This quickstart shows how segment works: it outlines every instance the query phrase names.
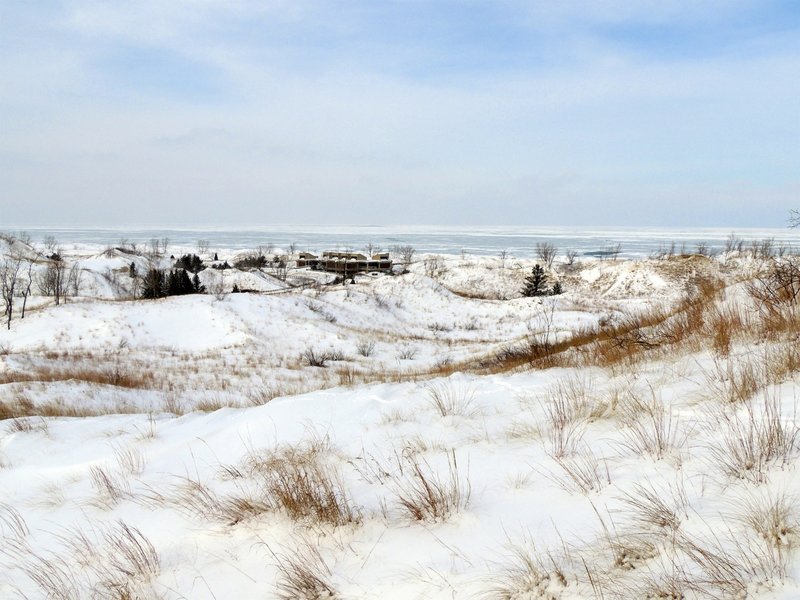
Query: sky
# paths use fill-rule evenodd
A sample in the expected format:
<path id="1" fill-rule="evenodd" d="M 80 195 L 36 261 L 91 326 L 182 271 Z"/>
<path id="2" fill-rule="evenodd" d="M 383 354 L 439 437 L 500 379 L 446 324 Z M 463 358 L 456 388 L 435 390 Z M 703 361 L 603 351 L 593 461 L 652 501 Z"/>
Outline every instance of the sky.
<path id="1" fill-rule="evenodd" d="M 398 225 L 499 225 L 784 227 L 791 208 L 800 208 L 800 2 L 763 0 L 327 0 L 1 0 L 0 5 L 0 226 L 51 225 L 269 225 L 273 224 Z"/>

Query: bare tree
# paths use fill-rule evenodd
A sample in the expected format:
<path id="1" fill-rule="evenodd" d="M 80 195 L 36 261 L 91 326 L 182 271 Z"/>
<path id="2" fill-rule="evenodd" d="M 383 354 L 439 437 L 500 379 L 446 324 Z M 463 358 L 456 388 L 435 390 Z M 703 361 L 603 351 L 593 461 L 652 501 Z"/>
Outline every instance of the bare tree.
<path id="1" fill-rule="evenodd" d="M 224 299 L 227 295 L 224 285 L 224 280 L 223 273 L 220 271 L 214 279 L 208 283 L 208 291 L 214 296 L 216 300 L 220 301 Z"/>
<path id="2" fill-rule="evenodd" d="M 410 245 L 395 245 L 390 250 L 399 257 L 401 263 L 404 267 L 404 271 L 408 272 L 408 266 L 412 263 L 414 255 L 416 251 L 414 247 Z"/>
<path id="3" fill-rule="evenodd" d="M 162 237 L 160 241 L 161 245 L 161 252 L 163 255 L 167 255 L 167 251 L 169 243 L 169 238 L 167 237 Z"/>
<path id="4" fill-rule="evenodd" d="M 789 228 L 796 228 L 800 227 L 800 210 L 796 209 L 792 209 L 790 212 L 789 223 Z"/>
<path id="5" fill-rule="evenodd" d="M 572 267 L 575 263 L 577 255 L 577 251 L 573 249 L 568 249 L 565 254 L 566 264 L 568 267 Z"/>
<path id="6" fill-rule="evenodd" d="M 617 260 L 622 250 L 622 243 L 618 243 L 609 247 L 607 251 L 608 256 L 614 261 Z"/>
<path id="7" fill-rule="evenodd" d="M 44 273 L 40 274 L 37 284 L 40 292 L 46 296 L 54 296 L 56 306 L 65 298 L 68 276 L 66 269 L 66 265 L 59 251 L 55 251 L 48 259 L 48 263 Z"/>
<path id="8" fill-rule="evenodd" d="M 30 295 L 31 289 L 33 282 L 33 270 L 34 262 L 31 258 L 27 262 L 27 266 L 26 279 L 24 280 L 22 293 L 23 301 L 21 313 L 21 319 L 24 319 L 27 301 Z"/>
<path id="9" fill-rule="evenodd" d="M 281 281 L 285 281 L 287 277 L 288 269 L 288 260 L 286 256 L 277 256 L 276 254 L 270 264 L 274 276 Z"/>
<path id="10" fill-rule="evenodd" d="M 505 269 L 505 264 L 508 254 L 508 252 L 505 248 L 498 253 L 498 255 L 501 261 L 501 269 Z"/>
<path id="11" fill-rule="evenodd" d="M 207 254 L 210 248 L 210 241 L 205 239 L 199 239 L 197 242 L 197 247 L 198 255 Z"/>
<path id="12" fill-rule="evenodd" d="M 151 238 L 150 243 L 150 253 L 152 257 L 156 257 L 161 255 L 161 246 L 159 238 Z"/>
<path id="13" fill-rule="evenodd" d="M 291 255 L 292 257 L 295 253 L 297 248 L 297 243 L 295 242 L 291 242 L 288 247 L 290 257 Z"/>
<path id="14" fill-rule="evenodd" d="M 540 242 L 536 244 L 535 250 L 537 258 L 549 269 L 551 269 L 557 253 L 557 249 L 553 244 L 546 242 Z"/>
<path id="15" fill-rule="evenodd" d="M 732 232 L 726 240 L 724 248 L 725 253 L 735 252 L 739 253 L 743 252 L 744 246 L 744 240 L 738 237 Z"/>
<path id="16" fill-rule="evenodd" d="M 376 254 L 381 252 L 381 247 L 373 242 L 368 242 L 364 248 L 365 251 L 370 259 Z"/>
<path id="17" fill-rule="evenodd" d="M 57 249 L 58 244 L 55 237 L 52 235 L 46 235 L 43 239 L 43 243 L 46 250 L 51 253 L 55 253 Z"/>
<path id="18" fill-rule="evenodd" d="M 10 329 L 11 322 L 13 314 L 13 308 L 16 289 L 19 279 L 19 275 L 22 263 L 21 257 L 13 257 L 5 260 L 0 268 L 0 295 L 2 295 L 5 307 L 4 313 L 7 318 L 7 329 Z"/>
<path id="19" fill-rule="evenodd" d="M 77 263 L 73 263 L 68 273 L 65 287 L 64 300 L 66 303 L 67 296 L 71 295 L 75 297 L 80 295 L 81 286 L 83 278 L 84 271 Z"/>

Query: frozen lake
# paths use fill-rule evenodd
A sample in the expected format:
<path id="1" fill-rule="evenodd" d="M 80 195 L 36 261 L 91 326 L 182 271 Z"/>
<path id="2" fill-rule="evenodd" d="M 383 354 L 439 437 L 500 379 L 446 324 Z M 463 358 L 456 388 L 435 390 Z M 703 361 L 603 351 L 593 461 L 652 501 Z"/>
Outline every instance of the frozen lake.
<path id="1" fill-rule="evenodd" d="M 786 228 L 764 229 L 694 228 L 581 228 L 559 227 L 519 227 L 365 226 L 298 226 L 208 227 L 184 228 L 135 227 L 113 228 L 60 227 L 4 227 L 5 232 L 13 233 L 23 230 L 30 234 L 34 242 L 39 242 L 46 236 L 52 236 L 63 245 L 85 244 L 111 246 L 129 242 L 146 245 L 151 239 L 168 238 L 171 245 L 194 247 L 199 240 L 207 240 L 212 248 L 244 249 L 267 245 L 285 249 L 294 242 L 296 250 L 319 251 L 330 249 L 362 250 L 369 244 L 385 249 L 395 245 L 412 245 L 419 253 L 495 255 L 504 250 L 513 256 L 532 257 L 536 243 L 548 242 L 554 245 L 562 252 L 571 249 L 583 256 L 591 256 L 621 247 L 620 256 L 629 257 L 647 256 L 674 243 L 676 252 L 682 249 L 692 252 L 702 243 L 712 251 L 722 250 L 731 233 L 747 242 L 773 238 L 776 244 L 800 249 L 800 231 Z"/>

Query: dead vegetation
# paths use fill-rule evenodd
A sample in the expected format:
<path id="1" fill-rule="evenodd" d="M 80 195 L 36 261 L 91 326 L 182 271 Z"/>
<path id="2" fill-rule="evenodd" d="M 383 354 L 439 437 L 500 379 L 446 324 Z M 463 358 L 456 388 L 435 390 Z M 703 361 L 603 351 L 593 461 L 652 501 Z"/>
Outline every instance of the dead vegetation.
<path id="1" fill-rule="evenodd" d="M 475 392 L 473 388 L 450 381 L 443 381 L 426 386 L 426 390 L 429 403 L 441 417 L 454 416 L 459 416 L 468 417 L 473 416 L 477 413 L 477 409 L 474 405 L 474 398 Z"/>
<path id="2" fill-rule="evenodd" d="M 794 415 L 790 419 L 784 414 L 780 400 L 765 393 L 760 402 L 750 402 L 734 409 L 719 409 L 712 414 L 707 426 L 708 434 L 715 434 L 721 430 L 721 437 L 715 436 L 709 446 L 710 454 L 715 471 L 734 479 L 743 479 L 759 485 L 768 481 L 770 469 L 776 468 L 781 469 L 793 463 L 800 450 L 800 428 Z"/>
<path id="3" fill-rule="evenodd" d="M 795 378 L 800 364 L 797 343 L 796 297 L 784 290 L 777 301 L 758 286 L 734 303 L 717 282 L 698 281 L 678 307 L 658 309 L 620 319 L 561 342 L 539 336 L 486 362 L 442 365 L 442 372 L 471 364 L 478 372 L 500 372 L 508 369 L 587 366 L 607 368 L 618 379 L 598 393 L 592 380 L 563 376 L 543 393 L 530 393 L 537 410 L 530 424 L 515 422 L 514 438 L 542 441 L 553 468 L 544 484 L 616 506 L 600 519 L 600 533 L 580 545 L 540 551 L 532 544 L 518 544 L 487 586 L 487 599 L 583 597 L 610 598 L 746 598 L 756 589 L 773 589 L 787 578 L 800 531 L 796 496 L 773 491 L 776 471 L 790 472 L 800 455 L 800 429 L 795 416 L 773 387 Z M 312 436 L 302 443 L 248 451 L 240 462 L 221 466 L 217 481 L 190 475 L 174 479 L 172 488 L 131 493 L 131 479 L 145 473 L 148 457 L 135 445 L 114 448 L 114 462 L 97 463 L 88 470 L 97 505 L 109 510 L 127 499 L 143 507 L 164 506 L 230 526 L 248 522 L 262 526 L 278 517 L 295 531 L 312 531 L 321 537 L 352 530 L 375 515 L 363 508 L 340 468 L 344 461 L 326 437 Z M 45 598 L 83 598 L 90 580 L 89 597 L 146 598 L 158 597 L 147 585 L 160 574 L 160 555 L 140 531 L 121 522 L 99 533 L 71 534 L 65 546 L 78 561 L 26 549 L 27 525 L 15 508 L 0 504 L 0 537 L 13 541 L 1 552 L 14 554 L 26 575 Z M 385 525 L 392 524 L 388 500 L 404 521 L 428 529 L 471 507 L 472 483 L 448 441 L 406 434 L 390 460 L 365 455 L 350 463 L 365 485 L 378 490 Z M 654 470 L 681 469 L 682 453 L 703 452 L 708 466 L 699 485 L 717 486 L 743 496 L 733 515 L 712 516 L 708 528 L 691 506 L 682 479 L 671 486 L 635 483 L 608 466 L 647 455 Z M 337 598 L 340 565 L 324 560 L 319 545 L 302 545 L 272 554 L 278 574 L 275 590 L 280 598 Z M 703 373 L 696 398 L 674 398 L 632 375 L 650 361 L 695 353 Z M 477 407 L 474 388 L 454 383 L 455 379 L 424 386 L 426 416 L 434 413 L 446 423 L 469 424 L 485 411 Z M 47 422 L 34 415 L 66 415 L 70 409 L 34 403 L 24 391 L 0 405 L 9 433 L 47 432 Z M 339 368 L 335 375 L 340 384 L 354 385 L 374 375 L 377 381 L 425 379 L 432 370 L 367 375 L 354 368 Z M 616 458 L 586 442 L 592 427 L 614 427 L 608 446 L 622 450 Z M 243 397 L 258 406 L 295 389 L 254 385 Z M 688 402 L 705 403 L 707 423 L 699 427 L 680 411 Z M 229 404 L 226 396 L 212 394 L 194 406 L 201 410 L 215 410 Z M 417 416 L 396 410 L 382 425 L 413 423 Z M 710 504 L 716 489 L 703 488 L 702 499 Z M 543 484 L 526 476 L 519 488 Z M 358 354 L 368 358 L 375 347 Z"/>
<path id="4" fill-rule="evenodd" d="M 464 477 L 460 473 L 455 451 L 447 454 L 446 470 L 444 474 L 432 467 L 430 463 L 415 456 L 407 457 L 404 470 L 400 478 L 395 481 L 397 504 L 412 521 L 433 522 L 444 520 L 469 506 L 471 491 L 468 474 Z"/>
<path id="5" fill-rule="evenodd" d="M 331 583 L 332 573 L 316 546 L 311 543 L 306 542 L 295 550 L 276 553 L 270 550 L 279 574 L 276 586 L 278 597 L 283 600 L 335 600 L 340 597 Z"/>

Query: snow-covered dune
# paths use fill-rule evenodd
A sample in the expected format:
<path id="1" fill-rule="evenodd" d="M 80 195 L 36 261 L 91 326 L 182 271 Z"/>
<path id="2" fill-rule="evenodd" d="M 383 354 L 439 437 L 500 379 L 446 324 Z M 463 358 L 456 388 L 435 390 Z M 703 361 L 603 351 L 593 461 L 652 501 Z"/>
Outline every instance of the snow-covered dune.
<path id="1" fill-rule="evenodd" d="M 796 304 L 789 302 L 765 311 L 758 291 L 774 263 L 734 257 L 557 264 L 547 273 L 566 290 L 563 295 L 524 299 L 519 293 L 534 261 L 450 257 L 436 273 L 421 258 L 406 275 L 359 276 L 354 284 L 324 285 L 331 277 L 297 270 L 294 279 L 323 285 L 291 288 L 268 272 L 206 269 L 200 276 L 209 289 L 216 279 L 266 293 L 205 293 L 139 301 L 128 297 L 129 256 L 89 251 L 67 257 L 90 281 L 63 303 L 34 292 L 24 319 L 16 314 L 0 339 L 0 598 L 498 598 L 792 598 L 800 596 L 798 473 L 800 441 Z"/>

